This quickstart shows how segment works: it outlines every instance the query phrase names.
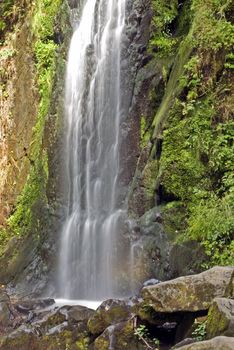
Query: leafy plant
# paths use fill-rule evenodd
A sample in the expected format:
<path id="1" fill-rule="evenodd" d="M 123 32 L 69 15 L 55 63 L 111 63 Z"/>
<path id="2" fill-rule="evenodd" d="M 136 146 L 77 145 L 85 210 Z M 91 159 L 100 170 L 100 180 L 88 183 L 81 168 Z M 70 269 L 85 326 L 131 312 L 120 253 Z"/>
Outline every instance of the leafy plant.
<path id="1" fill-rule="evenodd" d="M 178 0 L 163 1 L 165 0 L 153 0 L 152 5 L 154 15 L 153 18 L 153 28 L 152 35 L 149 46 L 152 52 L 157 52 L 158 57 L 165 57 L 171 56 L 174 52 L 177 46 L 178 42 L 177 38 L 173 37 L 173 36 L 170 30 L 170 25 L 177 16 L 178 14 Z"/>
<path id="2" fill-rule="evenodd" d="M 203 321 L 205 322 L 198 323 L 197 326 L 193 332 L 192 335 L 197 341 L 201 341 L 205 339 L 206 335 L 206 329 L 207 321 Z"/>
<path id="3" fill-rule="evenodd" d="M 135 329 L 134 333 L 138 338 L 140 340 L 146 345 L 147 349 L 153 350 L 157 350 L 150 344 L 151 341 L 149 332 L 146 326 L 142 324 Z M 160 342 L 159 341 L 158 339 L 154 338 L 153 341 L 154 344 L 158 347 Z"/>

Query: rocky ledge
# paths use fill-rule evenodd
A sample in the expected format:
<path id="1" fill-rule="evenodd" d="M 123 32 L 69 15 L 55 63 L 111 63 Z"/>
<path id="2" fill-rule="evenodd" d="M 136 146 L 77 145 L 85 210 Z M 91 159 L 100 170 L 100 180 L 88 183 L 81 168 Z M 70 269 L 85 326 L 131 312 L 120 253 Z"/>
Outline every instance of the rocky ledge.
<path id="1" fill-rule="evenodd" d="M 9 297 L 3 287 L 0 291 L 0 350 L 122 350 L 167 349 L 198 350 L 202 349 L 213 350 L 230 350 L 234 348 L 234 267 L 216 267 L 200 274 L 182 277 L 173 280 L 144 287 L 139 296 L 123 300 L 107 300 L 95 311 L 82 306 L 58 306 L 53 299 L 21 299 Z"/>

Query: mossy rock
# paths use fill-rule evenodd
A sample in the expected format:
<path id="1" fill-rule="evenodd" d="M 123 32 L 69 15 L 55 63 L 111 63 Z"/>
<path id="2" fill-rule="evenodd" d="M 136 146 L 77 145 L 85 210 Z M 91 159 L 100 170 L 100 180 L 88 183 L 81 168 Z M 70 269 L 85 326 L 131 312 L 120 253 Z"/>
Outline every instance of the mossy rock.
<path id="1" fill-rule="evenodd" d="M 89 319 L 88 324 L 88 328 L 91 333 L 96 335 L 101 333 L 102 332 L 109 326 L 120 322 L 128 319 L 131 315 L 131 308 L 127 303 L 127 302 L 119 300 L 114 300 L 110 299 L 101 304 L 101 305 L 97 310 L 95 314 Z"/>
<path id="2" fill-rule="evenodd" d="M 212 302 L 215 297 L 233 297 L 233 285 L 234 267 L 215 267 L 200 274 L 181 277 L 173 280 L 160 283 L 156 285 L 143 288 L 142 294 L 145 304 L 152 306 L 155 311 L 164 313 L 183 312 L 194 312 L 208 310 Z"/>
<path id="3" fill-rule="evenodd" d="M 233 336 L 234 334 L 234 300 L 225 298 L 216 298 L 213 302 L 209 310 L 208 319 L 206 328 L 207 336 L 208 338 L 212 338 L 216 336 L 222 335 L 227 336 Z"/>
<path id="4" fill-rule="evenodd" d="M 94 347 L 95 350 L 107 350 L 111 348 L 117 350 L 141 350 L 145 349 L 144 345 L 138 339 L 136 335 L 134 335 L 134 320 L 128 320 L 130 321 L 119 323 L 109 327 L 95 340 Z"/>

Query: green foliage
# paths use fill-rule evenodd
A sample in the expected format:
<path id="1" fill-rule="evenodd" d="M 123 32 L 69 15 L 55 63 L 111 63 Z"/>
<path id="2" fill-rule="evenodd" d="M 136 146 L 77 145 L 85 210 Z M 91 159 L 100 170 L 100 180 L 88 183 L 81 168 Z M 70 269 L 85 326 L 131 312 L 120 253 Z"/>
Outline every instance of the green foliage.
<path id="1" fill-rule="evenodd" d="M 151 130 L 147 129 L 146 122 L 146 120 L 144 116 L 141 116 L 141 124 L 140 128 L 141 136 L 140 143 L 141 149 L 144 149 L 148 145 L 150 138 L 150 131 Z"/>
<path id="2" fill-rule="evenodd" d="M 87 336 L 86 338 L 82 338 L 77 341 L 76 343 L 77 349 L 82 350 L 88 350 L 89 348 L 89 339 Z"/>
<path id="3" fill-rule="evenodd" d="M 226 57 L 225 68 L 232 69 L 234 69 L 234 53 L 230 52 L 232 53 L 227 54 Z"/>
<path id="4" fill-rule="evenodd" d="M 146 326 L 142 324 L 140 324 L 134 331 L 134 335 L 136 335 L 140 341 L 143 341 L 147 348 L 147 349 L 156 350 L 155 348 L 151 346 L 151 342 L 152 343 L 158 347 L 160 343 L 158 339 L 156 338 L 150 339 L 150 334 Z"/>
<path id="5" fill-rule="evenodd" d="M 45 173 L 41 167 L 40 161 L 38 160 L 35 165 L 32 169 L 30 173 L 25 186 L 21 194 L 18 198 L 15 212 L 9 218 L 7 223 L 10 228 L 15 235 L 19 235 L 26 234 L 31 227 L 33 223 L 33 217 L 32 210 L 34 205 L 40 198 L 46 201 L 45 192 L 45 188 L 44 188 L 46 181 L 44 177 Z"/>
<path id="6" fill-rule="evenodd" d="M 187 223 L 187 213 L 185 204 L 181 201 L 173 201 L 175 202 L 170 202 L 166 204 L 162 210 L 162 214 L 164 226 L 165 230 L 172 240 L 178 239 L 177 235 L 185 232 Z"/>
<path id="7" fill-rule="evenodd" d="M 232 0 L 209 0 L 205 1 L 201 0 L 193 0 L 191 9 L 194 14 L 193 33 L 196 40 L 197 46 L 202 47 L 216 51 L 222 48 L 231 49 L 234 43 L 234 27 L 232 23 L 226 19 L 226 13 L 233 5 Z"/>
<path id="8" fill-rule="evenodd" d="M 12 30 L 19 19 L 23 17 L 26 11 L 25 10 L 25 6 L 23 1 L 17 0 L 2 0 L 0 3 L 0 43 L 3 43 L 5 39 L 5 33 L 10 30 Z"/>
<path id="9" fill-rule="evenodd" d="M 149 332 L 146 326 L 142 324 L 140 325 L 135 329 L 134 334 L 140 338 L 141 340 L 142 336 L 144 339 L 144 337 L 148 337 L 149 336 Z"/>
<path id="10" fill-rule="evenodd" d="M 148 162 L 143 172 L 143 185 L 145 189 L 146 197 L 147 195 L 148 199 L 153 200 L 155 192 L 156 182 L 156 180 L 158 172 L 158 160 L 155 160 L 155 159 Z"/>
<path id="11" fill-rule="evenodd" d="M 37 121 L 33 129 L 33 140 L 31 145 L 30 158 L 31 164 L 30 173 L 28 177 L 24 188 L 17 200 L 17 205 L 15 211 L 8 220 L 8 224 L 11 230 L 17 235 L 25 234 L 32 228 L 32 224 L 36 225 L 33 215 L 34 207 L 38 201 L 42 201 L 46 204 L 47 200 L 45 192 L 48 178 L 48 156 L 42 145 L 45 121 L 49 108 L 53 81 L 55 70 L 55 61 L 57 44 L 53 42 L 52 38 L 54 30 L 54 21 L 60 5 L 61 0 L 37 0 L 33 21 L 33 30 L 35 37 L 35 41 L 33 45 L 35 56 L 38 81 L 38 85 L 40 96 L 40 100 Z"/>
<path id="12" fill-rule="evenodd" d="M 177 198 L 185 200 L 189 200 L 195 191 L 199 182 L 202 181 L 202 187 L 210 185 L 205 178 L 204 180 L 205 171 L 205 167 L 200 158 L 200 152 L 205 152 L 210 141 L 210 135 L 211 117 L 213 112 L 208 100 L 203 104 L 195 105 L 185 112 L 184 104 L 177 100 L 170 114 L 168 122 L 169 126 L 164 132 L 163 150 L 161 160 L 162 181 L 168 192 L 173 194 Z M 187 118 L 181 118 L 181 115 L 185 115 L 186 114 Z"/>
<path id="13" fill-rule="evenodd" d="M 234 265 L 234 240 L 233 242 L 234 234 L 234 209 L 233 194 L 226 194 L 223 198 L 219 198 L 212 193 L 209 198 L 203 199 L 191 205 L 191 214 L 188 227 L 188 233 L 191 238 L 200 240 L 205 248 L 206 253 L 210 258 L 210 265 Z"/>
<path id="14" fill-rule="evenodd" d="M 6 244 L 9 240 L 10 236 L 9 238 L 9 231 L 8 233 L 6 229 L 0 227 L 0 258 L 4 252 L 4 247 L 5 249 Z"/>
<path id="15" fill-rule="evenodd" d="M 6 29 L 7 25 L 7 23 L 12 13 L 12 9 L 14 2 L 14 0 L 5 0 L 0 3 L 0 19 L 1 17 L 0 24 L 0 33 L 4 31 Z"/>
<path id="16" fill-rule="evenodd" d="M 205 339 L 206 335 L 206 329 L 207 321 L 204 321 L 200 323 L 197 323 L 197 325 L 195 329 L 192 334 L 193 337 L 198 341 L 203 341 Z"/>
<path id="17" fill-rule="evenodd" d="M 152 3 L 152 7 L 154 12 L 153 23 L 157 31 L 158 30 L 163 31 L 167 25 L 171 23 L 176 17 L 178 13 L 178 0 L 171 0 L 167 1 L 163 0 L 153 0 Z"/>
<path id="18" fill-rule="evenodd" d="M 179 203 L 179 208 L 171 208 L 167 205 L 164 211 L 164 216 L 167 228 L 171 232 L 179 231 L 183 239 L 192 239 L 199 240 L 204 247 L 210 261 L 206 267 L 218 264 L 225 265 L 234 264 L 234 209 L 233 204 L 234 182 L 234 165 L 233 161 L 234 145 L 234 124 L 232 114 L 234 101 L 231 92 L 232 81 L 229 77 L 233 68 L 234 56 L 231 50 L 233 43 L 233 26 L 226 15 L 231 8 L 231 1 L 217 0 L 209 0 L 205 2 L 201 0 L 193 0 L 191 8 L 193 17 L 188 37 L 192 38 L 193 52 L 183 69 L 183 75 L 177 76 L 179 89 L 171 106 L 163 134 L 163 147 L 160 162 L 160 180 L 165 192 L 175 199 L 174 203 Z M 175 215 L 179 215 L 179 220 L 175 220 Z"/>
<path id="19" fill-rule="evenodd" d="M 150 41 L 150 50 L 157 53 L 159 57 L 166 57 L 170 56 L 174 53 L 177 46 L 178 42 L 177 38 L 173 37 L 173 34 L 170 29 L 170 25 L 177 16 L 178 14 L 178 0 L 172 0 L 168 1 L 160 0 L 153 0 L 152 5 L 154 15 L 153 18 L 153 34 Z"/>

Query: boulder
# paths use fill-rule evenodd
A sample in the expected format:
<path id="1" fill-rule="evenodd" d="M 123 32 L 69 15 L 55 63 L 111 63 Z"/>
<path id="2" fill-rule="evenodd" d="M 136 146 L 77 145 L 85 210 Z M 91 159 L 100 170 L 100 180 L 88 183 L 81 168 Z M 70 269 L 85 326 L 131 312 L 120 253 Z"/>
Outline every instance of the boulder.
<path id="1" fill-rule="evenodd" d="M 131 317 L 132 304 L 127 302 L 129 301 L 121 300 L 110 299 L 102 303 L 93 316 L 89 319 L 88 324 L 88 328 L 91 333 L 97 335 L 102 333 L 105 329 L 111 325 L 119 323 L 126 320 Z"/>
<path id="2" fill-rule="evenodd" d="M 207 324 L 206 328 L 207 336 L 208 338 L 212 338 L 220 335 L 229 336 L 234 336 L 234 300 L 225 298 L 215 298 L 211 306 L 209 311 Z"/>
<path id="3" fill-rule="evenodd" d="M 69 323 L 74 322 L 72 323 L 79 322 L 88 321 L 95 313 L 95 311 L 86 307 L 77 305 L 79 306 L 74 306 L 62 307 L 60 310 L 60 312 L 65 314 L 67 319 Z"/>
<path id="4" fill-rule="evenodd" d="M 12 303 L 17 311 L 23 314 L 29 314 L 33 309 L 34 311 L 39 310 L 46 309 L 53 306 L 55 304 L 55 300 L 53 299 L 48 298 L 46 299 L 27 299 L 19 300 L 21 301 L 16 300 Z"/>
<path id="5" fill-rule="evenodd" d="M 134 335 L 134 323 L 133 319 L 128 321 L 119 323 L 115 325 L 109 326 L 95 341 L 94 346 L 94 350 L 107 350 L 111 349 L 116 350 L 141 350 L 145 349 L 144 343 L 140 341 L 136 335 Z"/>
<path id="6" fill-rule="evenodd" d="M 173 280 L 160 283 L 156 285 L 143 288 L 142 292 L 142 296 L 145 304 L 150 306 L 157 312 L 167 313 L 178 312 L 195 312 L 204 310 L 208 310 L 214 298 L 219 297 L 232 297 L 234 288 L 234 267 L 215 267 L 211 269 L 196 275 L 192 275 L 178 278 Z"/>
<path id="7" fill-rule="evenodd" d="M 228 337 L 220 336 L 207 341 L 198 342 L 188 345 L 183 346 L 177 349 L 180 350 L 233 350 L 234 348 L 234 338 Z"/>

